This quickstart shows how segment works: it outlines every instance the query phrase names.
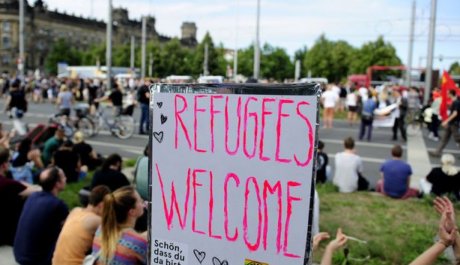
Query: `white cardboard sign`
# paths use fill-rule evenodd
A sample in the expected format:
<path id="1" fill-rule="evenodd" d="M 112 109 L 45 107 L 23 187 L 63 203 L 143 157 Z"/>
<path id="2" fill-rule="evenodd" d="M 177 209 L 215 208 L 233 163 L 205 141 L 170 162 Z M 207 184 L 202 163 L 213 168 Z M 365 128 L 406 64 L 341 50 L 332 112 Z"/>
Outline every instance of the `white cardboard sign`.
<path id="1" fill-rule="evenodd" d="M 238 95 L 232 94 L 189 94 L 155 93 L 153 107 L 151 179 L 151 264 L 188 265 L 303 264 L 310 250 L 306 250 L 309 215 L 312 208 L 310 204 L 316 136 L 317 112 L 317 96 Z"/>

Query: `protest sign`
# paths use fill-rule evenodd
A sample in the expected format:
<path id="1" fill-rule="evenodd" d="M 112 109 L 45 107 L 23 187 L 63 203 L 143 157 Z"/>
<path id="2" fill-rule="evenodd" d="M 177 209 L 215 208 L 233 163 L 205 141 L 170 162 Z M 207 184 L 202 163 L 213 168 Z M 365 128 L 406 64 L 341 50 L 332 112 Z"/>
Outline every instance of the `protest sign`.
<path id="1" fill-rule="evenodd" d="M 189 265 L 207 264 L 212 265 L 261 264 L 306 264 L 310 261 L 314 182 L 313 178 L 317 137 L 319 86 L 308 85 L 247 86 L 210 85 L 206 86 L 176 85 L 157 85 L 152 89 L 151 118 L 152 125 L 151 138 L 152 158 L 150 162 L 151 203 L 150 230 L 150 264 Z"/>

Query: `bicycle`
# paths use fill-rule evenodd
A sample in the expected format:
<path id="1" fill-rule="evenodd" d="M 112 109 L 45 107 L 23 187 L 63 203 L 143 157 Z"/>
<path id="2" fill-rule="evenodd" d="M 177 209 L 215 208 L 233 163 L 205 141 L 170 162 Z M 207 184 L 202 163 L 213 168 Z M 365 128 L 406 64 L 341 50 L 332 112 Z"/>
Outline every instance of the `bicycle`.
<path id="1" fill-rule="evenodd" d="M 50 117 L 49 122 L 53 124 L 53 123 L 63 127 L 65 132 L 65 136 L 69 138 L 73 137 L 76 131 L 82 132 L 85 137 L 90 137 L 94 136 L 95 126 L 94 122 L 88 117 L 89 109 L 89 104 L 77 104 L 74 108 L 76 114 L 76 118 L 71 118 L 64 115 L 57 114 Z"/>
<path id="2" fill-rule="evenodd" d="M 115 117 L 113 123 L 110 123 L 105 115 L 104 111 L 104 107 L 101 107 L 95 115 L 88 115 L 91 119 L 95 127 L 94 131 L 94 135 L 98 134 L 100 130 L 105 124 L 112 134 L 113 135 L 123 140 L 128 139 L 134 134 L 134 120 L 132 116 L 126 115 L 120 115 Z"/>

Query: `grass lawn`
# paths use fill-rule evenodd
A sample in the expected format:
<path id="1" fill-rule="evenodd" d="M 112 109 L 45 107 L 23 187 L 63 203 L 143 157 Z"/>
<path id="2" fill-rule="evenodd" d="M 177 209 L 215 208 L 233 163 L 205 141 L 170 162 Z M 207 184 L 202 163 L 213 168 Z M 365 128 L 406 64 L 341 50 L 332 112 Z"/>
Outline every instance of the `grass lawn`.
<path id="1" fill-rule="evenodd" d="M 352 241 L 348 241 L 349 257 L 354 258 L 346 263 L 342 249 L 335 254 L 333 264 L 408 264 L 433 244 L 433 239 L 437 232 L 439 216 L 434 210 L 432 206 L 433 197 L 421 199 L 397 200 L 382 196 L 375 193 L 361 192 L 346 194 L 337 192 L 336 188 L 331 184 L 316 186 L 320 199 L 320 231 L 329 233 L 334 239 L 337 228 L 341 227 L 345 234 L 368 242 L 367 244 L 362 244 Z M 89 186 L 94 172 L 89 172 L 85 179 L 77 183 L 68 184 L 65 190 L 58 196 L 65 201 L 70 209 L 80 205 L 78 195 L 78 191 L 85 186 Z M 320 249 L 314 255 L 314 261 L 319 262 L 327 242 L 320 243 Z M 135 160 L 124 161 L 124 167 L 135 165 Z M 436 264 L 450 264 L 445 258 L 440 258 Z M 457 220 L 460 220 L 460 205 L 456 205 Z M 364 261 L 356 261 L 367 256 L 371 257 Z"/>
<path id="2" fill-rule="evenodd" d="M 67 184 L 65 190 L 60 193 L 59 194 L 59 198 L 65 201 L 69 208 L 69 209 L 73 209 L 75 207 L 81 206 L 78 194 L 79 190 L 86 186 L 90 186 L 92 178 L 95 172 L 96 171 L 90 171 L 83 180 L 76 183 Z M 123 162 L 123 166 L 124 168 L 129 167 L 134 167 L 137 160 L 138 159 L 128 159 Z"/>
<path id="3" fill-rule="evenodd" d="M 433 244 L 433 238 L 437 233 L 440 216 L 434 211 L 432 202 L 435 197 L 420 199 L 397 200 L 382 196 L 376 193 L 360 192 L 350 194 L 338 193 L 331 184 L 317 186 L 320 199 L 320 231 L 329 233 L 333 239 L 338 227 L 342 228 L 344 234 L 369 242 L 365 245 L 354 241 L 348 241 L 349 255 L 357 259 L 363 258 L 369 255 L 370 259 L 363 261 L 349 261 L 349 264 L 408 264 Z M 338 251 L 334 257 L 334 264 L 344 264 L 344 256 L 343 251 Z M 327 242 L 321 244 L 319 253 L 314 256 L 314 260 L 319 262 Z M 436 264 L 449 264 L 445 258 L 440 258 Z M 456 204 L 457 221 L 460 216 L 460 208 Z"/>

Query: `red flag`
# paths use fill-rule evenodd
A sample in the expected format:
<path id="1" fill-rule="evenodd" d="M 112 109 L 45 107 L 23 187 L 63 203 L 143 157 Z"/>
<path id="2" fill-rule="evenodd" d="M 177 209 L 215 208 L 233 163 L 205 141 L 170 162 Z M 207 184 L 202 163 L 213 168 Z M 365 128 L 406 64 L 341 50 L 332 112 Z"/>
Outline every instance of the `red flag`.
<path id="1" fill-rule="evenodd" d="M 460 90 L 452 79 L 448 73 L 448 72 L 444 71 L 443 74 L 441 85 L 441 96 L 442 98 L 440 108 L 440 114 L 443 120 L 445 120 L 448 118 L 447 111 L 447 104 L 449 100 L 448 95 L 448 91 L 454 89 L 452 90 L 456 90 L 458 96 L 460 94 Z"/>

